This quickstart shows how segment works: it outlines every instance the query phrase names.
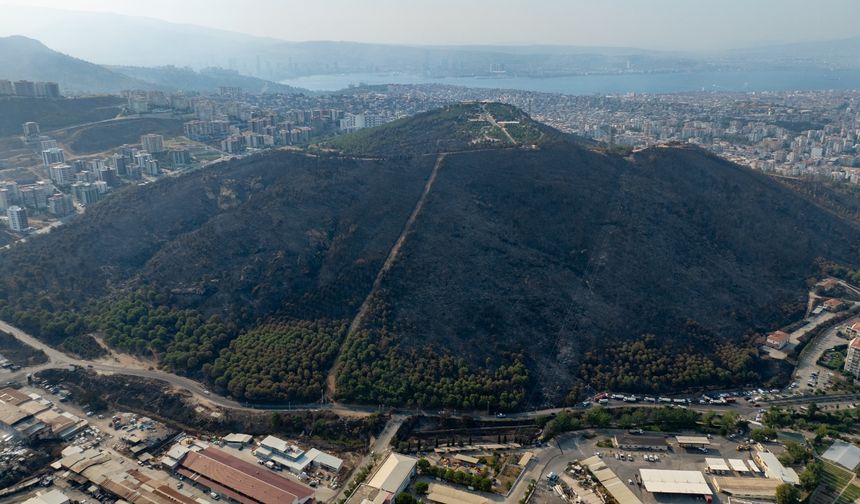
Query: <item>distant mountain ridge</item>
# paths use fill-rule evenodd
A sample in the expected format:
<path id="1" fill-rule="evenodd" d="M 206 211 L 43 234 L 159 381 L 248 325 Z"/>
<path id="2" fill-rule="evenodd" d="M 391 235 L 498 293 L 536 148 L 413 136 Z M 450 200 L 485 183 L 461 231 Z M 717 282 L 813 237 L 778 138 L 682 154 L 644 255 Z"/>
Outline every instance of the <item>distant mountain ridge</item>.
<path id="1" fill-rule="evenodd" d="M 104 93 L 115 92 L 125 89 L 154 89 L 153 85 L 110 70 L 98 65 L 51 50 L 39 41 L 22 36 L 0 37 L 0 78 L 15 80 L 55 81 L 60 84 L 62 92 L 81 92 Z"/>
<path id="2" fill-rule="evenodd" d="M 59 82 L 62 91 L 73 93 L 117 93 L 124 90 L 134 89 L 171 91 L 176 90 L 206 92 L 216 91 L 219 86 L 236 86 L 253 93 L 271 92 L 284 93 L 307 93 L 305 90 L 217 68 L 208 68 L 197 71 L 188 68 L 166 67 L 151 68 L 137 67 L 113 67 L 109 68 L 63 54 L 53 50 L 37 40 L 22 36 L 0 37 L 0 78 L 12 80 L 30 80 Z"/>
<path id="3" fill-rule="evenodd" d="M 504 72 L 510 75 L 540 77 L 579 74 L 634 72 L 688 72 L 739 69 L 783 69 L 859 68 L 860 64 L 856 57 L 856 43 L 850 39 L 713 52 L 662 51 L 625 47 L 589 47 L 554 45 L 493 46 L 479 45 L 456 46 L 358 43 L 345 41 L 315 41 L 293 42 L 147 18 L 104 13 L 66 11 L 36 7 L 6 6 L 0 22 L 0 33 L 21 33 L 45 41 L 50 45 L 97 63 L 108 65 L 157 67 L 168 65 L 196 68 L 221 67 L 273 81 L 308 75 L 343 73 L 409 73 L 439 77 L 486 75 Z M 69 25 L 79 27 L 74 31 L 68 30 Z"/>

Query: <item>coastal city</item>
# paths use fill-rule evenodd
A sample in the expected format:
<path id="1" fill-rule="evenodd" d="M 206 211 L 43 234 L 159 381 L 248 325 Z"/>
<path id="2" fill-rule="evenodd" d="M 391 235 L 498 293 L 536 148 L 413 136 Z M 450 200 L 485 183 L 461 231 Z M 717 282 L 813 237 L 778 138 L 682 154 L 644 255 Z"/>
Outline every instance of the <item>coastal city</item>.
<path id="1" fill-rule="evenodd" d="M 858 0 L 721 0 L 717 3 L 674 0 L 389 1 L 0 0 L 0 504 L 860 504 L 860 28 Z"/>
<path id="2" fill-rule="evenodd" d="M 692 143 L 734 162 L 774 175 L 829 180 L 837 183 L 860 184 L 860 155 L 857 144 L 860 129 L 859 92 L 843 91 L 740 93 L 706 92 L 662 95 L 574 96 L 505 90 L 462 88 L 437 85 L 355 87 L 338 93 L 318 95 L 273 94 L 251 95 L 239 88 L 222 87 L 217 94 L 195 96 L 148 91 L 126 91 L 121 119 L 157 118 L 183 121 L 182 130 L 174 136 L 153 133 L 140 136 L 139 143 L 110 146 L 98 155 L 70 155 L 49 132 L 43 132 L 35 121 L 22 124 L 22 139 L 30 152 L 15 151 L 3 164 L 26 173 L 24 185 L 12 180 L 0 181 L 0 207 L 12 232 L 23 233 L 35 216 L 35 230 L 49 225 L 52 220 L 63 218 L 102 198 L 124 183 L 145 183 L 210 163 L 267 149 L 306 146 L 327 137 L 379 125 L 445 105 L 467 101 L 496 101 L 520 107 L 535 119 L 572 134 L 619 148 L 635 149 L 675 142 Z M 0 90 L 27 94 L 37 86 L 54 90 L 56 84 L 0 81 Z"/>

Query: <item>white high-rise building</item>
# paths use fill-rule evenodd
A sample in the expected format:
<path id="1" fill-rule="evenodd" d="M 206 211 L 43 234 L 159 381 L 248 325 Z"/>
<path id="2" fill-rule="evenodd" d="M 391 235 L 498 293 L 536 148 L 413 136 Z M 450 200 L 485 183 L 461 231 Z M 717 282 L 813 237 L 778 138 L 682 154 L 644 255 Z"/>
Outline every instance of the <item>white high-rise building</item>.
<path id="1" fill-rule="evenodd" d="M 46 168 L 52 165 L 52 164 L 65 163 L 64 152 L 61 148 L 50 148 L 42 151 L 42 155 L 43 163 Z"/>
<path id="2" fill-rule="evenodd" d="M 67 164 L 56 164 L 49 167 L 49 173 L 52 181 L 59 186 L 67 186 L 75 182 L 75 174 L 73 168 Z"/>
<path id="3" fill-rule="evenodd" d="M 141 137 L 141 142 L 142 150 L 146 151 L 150 153 L 159 153 L 165 151 L 163 139 L 162 135 L 152 134 L 146 134 Z"/>
<path id="4" fill-rule="evenodd" d="M 14 205 L 7 209 L 7 215 L 9 227 L 12 231 L 21 233 L 29 229 L 27 212 L 24 208 Z"/>
<path id="5" fill-rule="evenodd" d="M 850 373 L 856 378 L 860 378 L 860 337 L 854 337 L 848 345 L 847 355 L 845 361 L 844 370 Z"/>
<path id="6" fill-rule="evenodd" d="M 385 124 L 386 120 L 383 116 L 374 114 L 346 114 L 340 121 L 340 130 L 347 132 L 355 131 L 360 129 L 376 127 Z"/>

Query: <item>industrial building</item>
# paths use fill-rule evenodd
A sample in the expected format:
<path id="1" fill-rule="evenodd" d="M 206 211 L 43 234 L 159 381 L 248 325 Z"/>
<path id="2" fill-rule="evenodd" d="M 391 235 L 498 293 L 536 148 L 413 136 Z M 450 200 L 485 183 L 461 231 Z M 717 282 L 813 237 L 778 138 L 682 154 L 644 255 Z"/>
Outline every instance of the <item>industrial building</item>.
<path id="1" fill-rule="evenodd" d="M 23 504 L 69 504 L 70 500 L 61 490 L 54 489 L 47 492 L 39 494 L 24 501 Z"/>
<path id="2" fill-rule="evenodd" d="M 404 491 L 415 474 L 418 459 L 397 453 L 391 453 L 367 483 L 360 486 L 350 497 L 347 502 L 351 504 L 387 504 L 394 501 L 395 496 Z"/>
<path id="3" fill-rule="evenodd" d="M 676 441 L 679 446 L 686 448 L 707 448 L 711 443 L 707 437 L 703 436 L 676 436 Z"/>
<path id="4" fill-rule="evenodd" d="M 580 463 L 587 468 L 619 504 L 642 504 L 642 502 L 630 489 L 625 483 L 618 478 L 614 471 L 607 467 L 599 457 L 595 456 L 584 460 L 583 459 Z"/>
<path id="5" fill-rule="evenodd" d="M 713 494 L 701 471 L 672 470 L 650 469 L 639 469 L 640 476 L 644 487 L 647 491 L 657 494 L 677 494 L 703 496 L 709 496 Z"/>
<path id="6" fill-rule="evenodd" d="M 618 434 L 613 437 L 613 444 L 615 448 L 627 450 L 640 450 L 663 451 L 667 451 L 669 446 L 665 438 L 657 436 L 627 435 Z"/>
<path id="7" fill-rule="evenodd" d="M 302 504 L 312 500 L 314 493 L 312 489 L 301 484 L 285 478 L 269 470 L 244 461 L 215 448 L 210 447 L 199 451 L 189 451 L 181 460 L 177 471 L 189 481 L 210 491 L 216 492 L 242 504 L 266 504 L 271 503 Z"/>
<path id="8" fill-rule="evenodd" d="M 54 407 L 52 402 L 47 400 L 36 394 L 26 394 L 12 388 L 0 389 L 0 430 L 10 433 L 22 440 L 51 439 L 68 440 L 88 425 L 87 421 Z"/>
<path id="9" fill-rule="evenodd" d="M 707 471 L 712 474 L 727 474 L 731 472 L 730 467 L 726 463 L 724 459 L 720 458 L 706 458 L 705 460 Z"/>
<path id="10" fill-rule="evenodd" d="M 430 483 L 428 489 L 427 499 L 432 502 L 436 502 L 440 504 L 490 504 L 490 500 L 485 497 L 437 483 Z"/>
<path id="11" fill-rule="evenodd" d="M 752 499 L 775 500 L 776 490 L 783 482 L 774 479 L 758 478 L 750 478 L 726 476 L 716 476 L 711 479 L 717 491 L 736 498 L 743 499 Z"/>
<path id="12" fill-rule="evenodd" d="M 854 471 L 860 463 L 860 448 L 854 445 L 841 440 L 836 440 L 821 457 L 835 463 L 849 470 Z"/>
<path id="13" fill-rule="evenodd" d="M 170 487 L 167 481 L 155 478 L 156 474 L 144 470 L 108 452 L 93 448 L 84 450 L 77 446 L 70 446 L 62 451 L 63 458 L 55 464 L 55 468 L 66 470 L 66 478 L 81 483 L 90 483 L 121 500 L 133 504 L 199 504 L 197 500 L 185 495 Z"/>
<path id="14" fill-rule="evenodd" d="M 369 486 L 385 491 L 392 494 L 396 495 L 404 490 L 415 473 L 417 462 L 416 458 L 395 453 L 391 453 L 379 469 L 368 482 Z"/>
<path id="15" fill-rule="evenodd" d="M 314 448 L 307 451 L 271 435 L 262 440 L 254 453 L 257 458 L 264 462 L 271 461 L 286 468 L 295 474 L 301 474 L 314 464 L 336 473 L 342 468 L 343 460 Z"/>
<path id="16" fill-rule="evenodd" d="M 773 453 L 765 451 L 756 451 L 753 456 L 755 461 L 761 468 L 764 472 L 767 478 L 778 480 L 782 482 L 797 485 L 799 484 L 799 478 L 794 469 L 784 467 L 783 465 Z"/>
<path id="17" fill-rule="evenodd" d="M 229 446 L 234 448 L 241 449 L 245 447 L 250 445 L 253 441 L 253 437 L 248 434 L 232 433 L 223 438 L 223 441 Z"/>

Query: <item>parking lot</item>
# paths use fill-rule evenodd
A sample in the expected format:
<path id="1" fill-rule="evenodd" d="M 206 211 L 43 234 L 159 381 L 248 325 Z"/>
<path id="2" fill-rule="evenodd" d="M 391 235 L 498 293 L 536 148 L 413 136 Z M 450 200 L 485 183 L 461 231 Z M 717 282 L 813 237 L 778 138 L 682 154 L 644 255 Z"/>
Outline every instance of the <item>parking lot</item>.
<path id="1" fill-rule="evenodd" d="M 675 434 L 645 433 L 646 436 L 662 436 L 668 443 L 669 451 L 625 450 L 598 447 L 615 435 L 625 435 L 627 431 L 615 430 L 602 430 L 597 432 L 597 436 L 591 439 L 580 439 L 578 443 L 579 452 L 586 458 L 599 453 L 601 459 L 616 475 L 645 504 L 666 504 L 701 503 L 705 500 L 701 497 L 681 495 L 654 494 L 647 491 L 636 482 L 639 469 L 646 469 L 701 471 L 713 493 L 713 502 L 729 501 L 725 496 L 714 491 L 711 475 L 706 472 L 706 458 L 736 459 L 751 460 L 751 451 L 738 451 L 739 439 L 731 439 L 713 435 L 705 452 L 698 448 L 686 448 L 679 446 L 675 439 Z M 541 491 L 536 493 L 536 502 L 559 502 L 559 497 L 552 492 L 552 484 L 545 481 L 548 472 L 545 472 L 540 485 Z M 558 460 L 553 469 L 562 471 L 561 462 L 568 466 L 577 460 L 572 457 L 564 457 L 564 461 Z M 778 445 L 768 446 L 777 453 L 781 451 Z M 749 475 L 748 478 L 761 478 L 762 476 Z"/>
<path id="2" fill-rule="evenodd" d="M 611 449 L 599 450 L 606 465 L 613 470 L 620 479 L 625 482 L 634 482 L 629 488 L 645 503 L 668 502 L 674 503 L 695 502 L 702 502 L 703 499 L 686 496 L 661 495 L 659 499 L 636 483 L 636 477 L 640 468 L 671 470 L 700 470 L 704 472 L 706 465 L 705 458 L 749 458 L 749 452 L 740 452 L 736 451 L 737 443 L 717 436 L 711 439 L 711 444 L 706 453 L 696 448 L 685 448 L 678 446 L 673 437 L 668 438 L 670 450 L 666 452 L 634 451 Z M 651 463 L 643 458 L 646 454 L 655 454 L 659 460 Z M 628 455 L 622 460 L 614 456 L 621 453 Z M 719 497 L 715 494 L 714 501 L 719 503 Z M 628 460 L 631 454 L 634 461 Z"/>

